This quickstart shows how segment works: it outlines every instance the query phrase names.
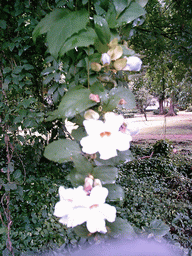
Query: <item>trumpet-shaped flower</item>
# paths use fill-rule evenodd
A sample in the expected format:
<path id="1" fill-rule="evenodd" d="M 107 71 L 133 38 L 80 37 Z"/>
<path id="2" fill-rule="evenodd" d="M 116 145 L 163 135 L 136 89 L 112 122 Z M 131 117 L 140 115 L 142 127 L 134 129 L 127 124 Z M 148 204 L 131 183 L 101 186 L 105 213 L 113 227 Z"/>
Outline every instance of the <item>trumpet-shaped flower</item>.
<path id="1" fill-rule="evenodd" d="M 131 138 L 130 134 L 124 133 L 120 131 L 120 126 L 124 123 L 124 119 L 123 116 L 110 112 L 105 115 L 105 122 L 104 122 L 100 120 L 94 120 L 92 119 L 88 120 L 84 120 L 83 124 L 84 124 L 88 136 L 82 138 L 80 142 L 82 146 L 82 151 L 88 154 L 94 154 L 97 152 L 101 153 L 100 154 L 100 158 L 106 160 L 113 157 L 117 156 L 117 150 L 124 151 L 128 149 L 129 149 L 130 145 Z"/>
<path id="2" fill-rule="evenodd" d="M 131 56 L 129 57 L 124 57 L 127 59 L 127 63 L 125 67 L 122 69 L 125 71 L 140 71 L 142 63 L 142 61 L 140 60 L 141 59 L 135 56 Z"/>
<path id="3" fill-rule="evenodd" d="M 83 223 L 86 222 L 87 228 L 90 233 L 100 232 L 105 234 L 107 231 L 105 224 L 105 218 L 110 222 L 114 222 L 116 217 L 116 210 L 114 206 L 111 206 L 105 203 L 105 200 L 108 194 L 108 190 L 104 187 L 96 186 L 91 190 L 90 194 L 87 194 L 81 186 L 76 189 L 66 189 L 63 187 L 59 188 L 60 201 L 56 204 L 55 208 L 54 215 L 60 218 L 59 222 L 63 224 L 67 225 L 67 227 L 74 227 Z"/>

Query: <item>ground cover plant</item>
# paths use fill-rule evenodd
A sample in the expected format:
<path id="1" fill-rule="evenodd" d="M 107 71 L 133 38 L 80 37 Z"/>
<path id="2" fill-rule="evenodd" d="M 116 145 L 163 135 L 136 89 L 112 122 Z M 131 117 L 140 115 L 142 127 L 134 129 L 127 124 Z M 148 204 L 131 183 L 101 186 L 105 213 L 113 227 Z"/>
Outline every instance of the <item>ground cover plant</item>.
<path id="1" fill-rule="evenodd" d="M 121 167 L 122 171 L 121 172 L 119 181 L 123 186 L 126 192 L 124 205 L 124 209 L 121 214 L 125 217 L 132 223 L 138 227 L 146 226 L 154 217 L 159 218 L 169 225 L 170 229 L 170 233 L 166 236 L 173 238 L 176 241 L 180 242 L 185 248 L 191 248 L 192 243 L 191 236 L 191 221 L 192 211 L 191 202 L 192 198 L 191 181 L 191 159 L 186 156 L 174 153 L 170 151 L 171 145 L 168 141 L 163 141 L 161 140 L 152 145 L 147 144 L 147 145 L 144 149 L 142 145 L 134 145 L 132 150 L 136 156 L 135 160 Z M 152 151 L 155 154 L 151 155 Z"/>

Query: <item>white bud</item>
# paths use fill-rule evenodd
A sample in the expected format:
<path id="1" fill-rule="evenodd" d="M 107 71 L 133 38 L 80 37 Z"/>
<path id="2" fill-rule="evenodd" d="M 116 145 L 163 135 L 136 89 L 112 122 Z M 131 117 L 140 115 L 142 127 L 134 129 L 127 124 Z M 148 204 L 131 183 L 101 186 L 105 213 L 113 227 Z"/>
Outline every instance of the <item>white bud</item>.
<path id="1" fill-rule="evenodd" d="M 107 53 L 103 53 L 101 59 L 101 63 L 102 61 L 103 65 L 110 64 L 111 59 L 109 55 Z"/>

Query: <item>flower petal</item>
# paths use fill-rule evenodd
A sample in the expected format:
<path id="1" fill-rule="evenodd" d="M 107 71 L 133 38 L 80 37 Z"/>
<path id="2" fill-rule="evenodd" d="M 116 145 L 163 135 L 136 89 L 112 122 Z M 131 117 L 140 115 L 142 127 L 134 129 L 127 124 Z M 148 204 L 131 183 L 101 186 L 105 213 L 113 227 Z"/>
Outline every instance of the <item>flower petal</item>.
<path id="1" fill-rule="evenodd" d="M 100 134 L 103 130 L 104 123 L 100 120 L 88 119 L 90 120 L 84 120 L 83 123 L 84 126 L 88 135 L 92 135 L 95 136 L 96 134 Z"/>
<path id="2" fill-rule="evenodd" d="M 74 191 L 72 188 L 66 189 L 62 186 L 59 187 L 59 192 L 60 200 L 72 200 L 73 199 Z"/>
<path id="3" fill-rule="evenodd" d="M 87 222 L 87 228 L 90 233 L 100 232 L 102 233 L 106 233 L 107 231 L 106 227 L 105 226 L 105 221 L 102 214 L 99 212 L 98 207 L 97 207 L 90 209 L 90 214 L 88 219 Z"/>
<path id="4" fill-rule="evenodd" d="M 116 133 L 118 134 L 113 134 L 113 144 L 116 149 L 122 151 L 128 150 L 130 147 L 130 142 L 132 139 L 132 138 L 129 134 L 125 134 L 121 132 Z"/>
<path id="5" fill-rule="evenodd" d="M 78 225 L 80 225 L 86 221 L 87 221 L 89 212 L 89 208 L 81 207 L 76 207 L 78 208 L 74 208 L 72 212 L 68 215 L 67 227 L 74 227 Z"/>
<path id="6" fill-rule="evenodd" d="M 57 217 L 62 217 L 68 214 L 72 211 L 73 207 L 72 208 L 72 203 L 68 201 L 63 200 L 58 202 L 57 202 L 55 206 L 55 209 L 53 215 L 55 215 Z"/>
<path id="7" fill-rule="evenodd" d="M 115 207 L 108 204 L 103 204 L 99 206 L 99 211 L 102 212 L 103 216 L 103 218 L 108 220 L 110 222 L 114 222 L 116 217 L 116 209 Z"/>
<path id="8" fill-rule="evenodd" d="M 88 154 L 93 154 L 97 152 L 99 148 L 100 144 L 100 142 L 101 138 L 98 136 L 86 136 L 81 139 L 80 143 L 82 147 L 82 151 Z"/>
<path id="9" fill-rule="evenodd" d="M 106 199 L 108 195 L 108 191 L 107 188 L 98 186 L 95 186 L 91 191 L 89 198 L 90 198 L 90 206 L 93 205 L 95 205 L 104 204 Z"/>

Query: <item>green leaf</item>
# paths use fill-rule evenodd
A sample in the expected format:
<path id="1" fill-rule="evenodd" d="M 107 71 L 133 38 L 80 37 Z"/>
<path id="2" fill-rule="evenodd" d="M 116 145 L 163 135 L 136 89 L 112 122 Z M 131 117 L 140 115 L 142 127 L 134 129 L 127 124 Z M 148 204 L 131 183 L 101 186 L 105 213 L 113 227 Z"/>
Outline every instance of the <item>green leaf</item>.
<path id="1" fill-rule="evenodd" d="M 131 152 L 129 149 L 125 151 L 118 151 L 118 156 L 114 157 L 111 158 L 107 160 L 103 160 L 99 158 L 99 156 L 96 158 L 95 163 L 98 165 L 110 165 L 112 166 L 117 165 L 123 163 L 127 163 L 125 162 L 132 161 L 133 159 L 133 157 Z"/>
<path id="2" fill-rule="evenodd" d="M 96 32 L 98 37 L 102 44 L 106 44 L 110 42 L 111 35 L 109 27 L 107 22 L 106 19 L 102 18 L 101 16 L 95 15 L 94 16 L 94 20 L 95 32 Z"/>
<path id="3" fill-rule="evenodd" d="M 0 235 L 8 233 L 7 232 L 7 228 L 5 227 L 1 227 L 0 230 Z"/>
<path id="4" fill-rule="evenodd" d="M 163 236 L 167 234 L 169 232 L 170 228 L 169 226 L 165 224 L 162 220 L 156 219 L 152 221 L 151 222 L 149 226 L 150 227 L 144 227 L 144 228 L 150 235 L 151 233 L 154 234 L 156 236 Z"/>
<path id="5" fill-rule="evenodd" d="M 7 76 L 4 80 L 3 84 L 2 85 L 3 90 L 8 90 L 9 87 L 8 86 L 11 81 L 11 77 L 9 76 Z"/>
<path id="6" fill-rule="evenodd" d="M 97 103 L 90 100 L 89 97 L 90 93 L 91 93 L 89 89 L 84 89 L 72 89 L 67 93 L 63 97 L 59 106 L 58 109 L 60 116 L 65 117 L 73 117 L 77 114 L 97 104 Z"/>
<path id="7" fill-rule="evenodd" d="M 51 143 L 45 148 L 44 155 L 47 158 L 52 161 L 61 163 L 65 162 L 72 161 L 72 157 L 78 154 L 81 154 L 81 150 L 78 144 L 74 141 L 67 139 L 60 139 Z"/>
<path id="8" fill-rule="evenodd" d="M 88 236 L 90 233 L 87 229 L 85 225 L 79 225 L 73 228 L 73 229 L 76 234 L 80 237 L 88 238 Z"/>
<path id="9" fill-rule="evenodd" d="M 15 163 L 12 162 L 8 163 L 8 168 L 10 173 L 13 173 L 14 171 L 14 164 Z"/>
<path id="10" fill-rule="evenodd" d="M 7 25 L 5 20 L 0 20 L 0 26 L 2 29 L 6 29 Z"/>
<path id="11" fill-rule="evenodd" d="M 16 66 L 14 70 L 13 71 L 14 74 L 20 74 L 23 68 L 23 66 Z"/>
<path id="12" fill-rule="evenodd" d="M 115 238 L 120 238 L 118 237 L 125 238 L 132 238 L 137 235 L 136 234 L 133 228 L 130 224 L 126 219 L 124 219 L 117 217 L 114 223 L 107 222 L 107 228 L 108 226 L 110 230 L 109 235 Z"/>
<path id="13" fill-rule="evenodd" d="M 42 34 L 47 33 L 51 28 L 54 23 L 59 20 L 66 16 L 69 12 L 67 9 L 57 9 L 55 10 L 49 14 L 46 15 L 38 24 L 35 28 L 32 34 L 33 40 L 36 41 L 37 37 Z"/>
<path id="14" fill-rule="evenodd" d="M 75 140 L 80 141 L 83 137 L 87 136 L 87 134 L 84 128 L 82 127 L 80 127 L 77 129 L 72 130 L 72 136 Z"/>
<path id="15" fill-rule="evenodd" d="M 26 70 L 31 70 L 35 68 L 33 66 L 29 64 L 25 64 L 24 66 L 23 64 L 23 68 Z"/>
<path id="16" fill-rule="evenodd" d="M 124 12 L 124 10 L 128 5 L 128 1 L 126 0 L 113 0 L 113 3 L 115 7 L 116 13 L 117 11 L 117 16 L 119 16 L 119 15 L 123 10 Z"/>
<path id="17" fill-rule="evenodd" d="M 51 112 L 48 112 L 48 117 L 46 118 L 46 122 L 53 121 L 53 120 L 62 118 L 60 115 L 58 110 L 55 110 Z"/>
<path id="18" fill-rule="evenodd" d="M 22 176 L 22 174 L 20 170 L 16 170 L 13 174 L 14 179 L 17 180 Z"/>
<path id="19" fill-rule="evenodd" d="M 60 51 L 67 39 L 68 39 L 73 35 L 83 29 L 86 29 L 86 26 L 89 21 L 89 13 L 85 10 L 81 10 L 79 11 L 71 12 L 63 17 L 59 20 L 53 23 L 51 28 L 50 29 L 47 34 L 47 38 L 48 46 L 50 53 L 56 58 L 57 58 Z"/>
<path id="20" fill-rule="evenodd" d="M 76 35 L 74 35 L 66 41 L 64 45 L 62 46 L 60 51 L 59 54 L 61 56 L 63 55 L 70 50 L 75 48 L 76 47 L 86 47 L 90 45 L 93 45 L 97 36 L 94 30 L 95 29 L 89 28 L 87 29 L 89 30 L 80 32 Z"/>
<path id="21" fill-rule="evenodd" d="M 121 46 L 123 50 L 123 55 L 126 56 L 130 56 L 135 55 L 135 51 L 126 47 L 126 46 L 123 45 Z"/>
<path id="22" fill-rule="evenodd" d="M 115 28 L 117 25 L 116 14 L 117 16 L 115 8 L 113 4 L 111 4 L 106 15 L 106 19 L 108 23 L 110 29 L 111 28 Z"/>
<path id="23" fill-rule="evenodd" d="M 135 99 L 133 93 L 127 88 L 122 87 L 118 87 L 110 90 L 108 97 L 109 99 L 108 103 L 104 106 L 103 107 L 105 111 L 110 111 L 114 110 L 117 106 L 120 108 L 131 109 L 135 108 Z M 126 103 L 127 104 L 119 105 L 119 101 L 122 99 L 124 99 Z"/>
<path id="24" fill-rule="evenodd" d="M 132 2 L 128 8 L 124 11 L 122 15 L 121 14 L 117 20 L 117 25 L 120 26 L 124 25 L 131 22 L 137 18 L 141 16 L 146 14 L 146 12 L 138 3 L 134 2 Z"/>
<path id="25" fill-rule="evenodd" d="M 72 183 L 73 187 L 78 187 L 76 186 L 82 185 L 82 186 L 84 185 L 85 177 L 86 177 L 85 175 L 80 173 L 75 169 L 73 169 L 69 174 L 68 176 L 67 174 L 67 179 Z"/>
<path id="26" fill-rule="evenodd" d="M 147 5 L 148 0 L 136 0 L 136 1 L 141 7 L 145 7 L 146 3 Z"/>
<path id="27" fill-rule="evenodd" d="M 93 167 L 91 163 L 83 156 L 80 154 L 76 154 L 78 155 L 73 155 L 72 158 L 72 162 L 73 160 L 76 169 L 79 173 L 84 175 L 85 178 L 88 174 L 92 173 Z"/>
<path id="28" fill-rule="evenodd" d="M 43 85 L 44 83 L 45 85 L 49 83 L 54 77 L 54 73 L 52 73 L 48 75 L 47 76 L 43 81 Z"/>
<path id="29" fill-rule="evenodd" d="M 104 187 L 106 187 L 108 189 L 109 193 L 107 199 L 109 201 L 123 201 L 124 199 L 124 192 L 123 188 L 119 185 L 113 184 L 105 184 Z"/>
<path id="30" fill-rule="evenodd" d="M 3 74 L 6 74 L 11 72 L 13 70 L 9 67 L 7 67 L 3 69 Z"/>
<path id="31" fill-rule="evenodd" d="M 6 183 L 8 184 L 3 184 L 3 185 L 5 189 L 5 191 L 16 190 L 17 188 L 17 187 L 16 183 Z"/>
<path id="32" fill-rule="evenodd" d="M 110 183 L 114 184 L 118 176 L 118 169 L 116 167 L 110 166 L 99 166 L 94 168 L 92 174 L 95 177 L 93 178 L 100 179 L 102 183 L 103 184 L 112 184 Z"/>
<path id="33" fill-rule="evenodd" d="M 54 71 L 55 71 L 54 67 L 47 67 L 49 68 L 45 68 L 41 73 L 41 75 L 47 75 L 53 72 Z"/>

